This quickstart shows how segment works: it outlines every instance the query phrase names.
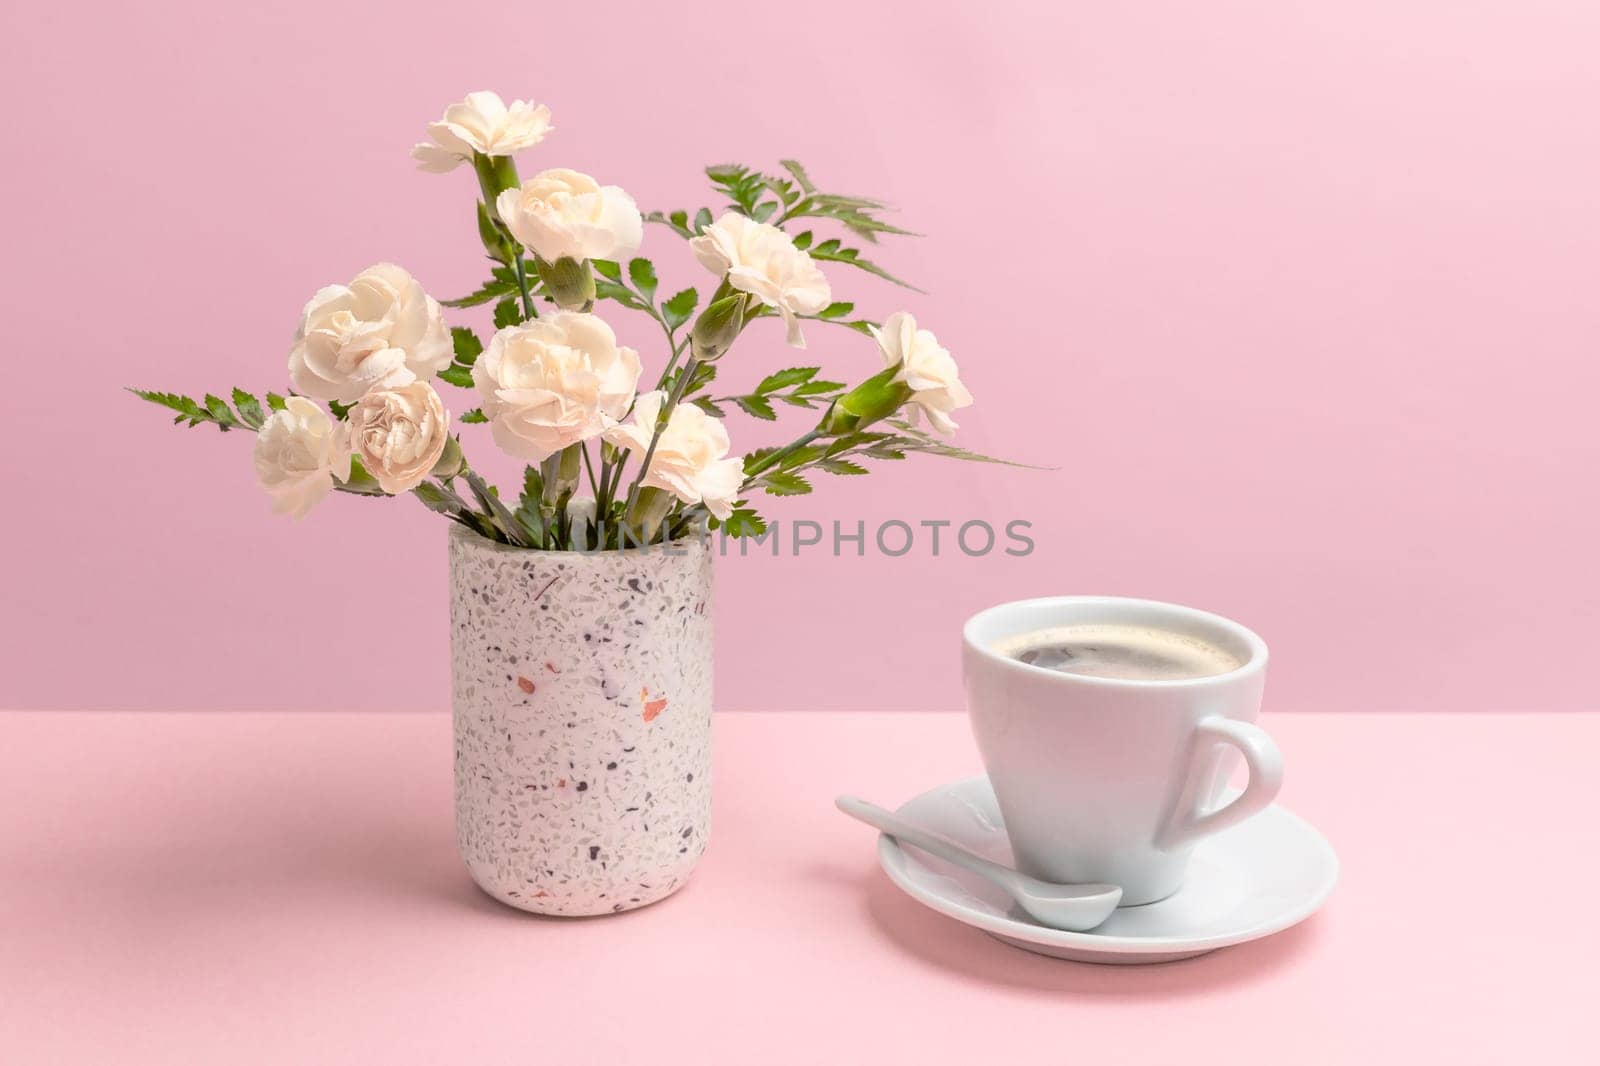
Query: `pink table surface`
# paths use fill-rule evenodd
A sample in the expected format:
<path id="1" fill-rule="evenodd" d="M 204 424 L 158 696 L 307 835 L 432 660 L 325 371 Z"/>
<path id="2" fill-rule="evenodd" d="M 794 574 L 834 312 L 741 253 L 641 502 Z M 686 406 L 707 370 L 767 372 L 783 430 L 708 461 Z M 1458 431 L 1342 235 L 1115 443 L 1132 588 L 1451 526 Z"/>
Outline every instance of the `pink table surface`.
<path id="1" fill-rule="evenodd" d="M 963 718 L 955 714 L 727 713 L 718 720 L 716 810 L 711 849 L 688 888 L 654 908 L 597 920 L 542 920 L 503 908 L 474 889 L 453 852 L 449 719 L 440 715 L 0 713 L 0 1062 L 217 1063 L 411 1062 L 836 1064 L 920 1062 L 1314 1063 L 1570 1061 L 1592 1036 L 1600 924 L 1594 907 L 1598 715 L 1284 714 L 1268 718 L 1291 767 L 1282 800 L 1324 830 L 1342 855 L 1343 879 L 1322 914 L 1269 940 L 1162 967 L 1116 968 L 1060 962 L 1009 948 L 904 898 L 877 869 L 871 832 L 834 812 L 830 797 L 845 789 L 890 802 L 977 769 Z"/>

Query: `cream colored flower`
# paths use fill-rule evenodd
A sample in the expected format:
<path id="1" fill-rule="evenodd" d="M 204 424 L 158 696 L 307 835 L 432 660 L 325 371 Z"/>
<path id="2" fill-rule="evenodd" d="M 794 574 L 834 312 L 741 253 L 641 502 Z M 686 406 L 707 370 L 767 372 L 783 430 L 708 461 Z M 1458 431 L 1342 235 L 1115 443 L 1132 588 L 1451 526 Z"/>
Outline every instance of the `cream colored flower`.
<path id="1" fill-rule="evenodd" d="M 688 243 L 700 263 L 718 277 L 725 276 L 732 287 L 753 296 L 779 312 L 787 327 L 787 342 L 794 347 L 806 347 L 796 315 L 819 313 L 832 301 L 829 283 L 807 253 L 794 247 L 792 239 L 780 229 L 735 212 L 729 212 Z"/>
<path id="2" fill-rule="evenodd" d="M 549 107 L 515 99 L 508 107 L 496 92 L 482 91 L 468 94 L 464 101 L 449 106 L 440 121 L 430 124 L 427 131 L 433 143 L 417 143 L 411 154 L 422 170 L 439 173 L 450 171 L 462 163 L 471 161 L 475 152 L 487 156 L 508 156 L 539 143 L 552 129 Z"/>
<path id="3" fill-rule="evenodd" d="M 353 403 L 371 388 L 402 385 L 416 379 L 430 379 L 450 364 L 453 357 L 452 341 L 439 304 L 402 267 L 382 262 L 362 272 L 346 286 L 329 286 L 320 290 L 305 307 L 288 362 L 290 381 L 297 392 L 319 399 Z"/>
<path id="4" fill-rule="evenodd" d="M 925 413 L 933 426 L 947 435 L 959 427 L 949 416 L 949 412 L 971 405 L 973 397 L 958 377 L 958 368 L 950 353 L 938 343 L 936 336 L 929 330 L 919 329 L 913 316 L 905 311 L 888 316 L 881 328 L 873 328 L 872 333 L 884 355 L 886 367 L 901 367 L 894 379 L 903 382 L 914 391 L 908 403 L 910 420 L 914 423 L 918 409 Z"/>
<path id="5" fill-rule="evenodd" d="M 563 258 L 619 260 L 638 250 L 642 240 L 642 218 L 633 198 L 618 186 L 600 186 L 592 177 L 567 168 L 543 171 L 517 188 L 501 191 L 496 204 L 499 215 L 516 238 L 540 258 L 551 263 Z"/>
<path id="6" fill-rule="evenodd" d="M 622 417 L 633 399 L 641 369 L 637 351 L 618 345 L 613 331 L 598 315 L 560 310 L 520 326 L 512 326 L 498 332 L 473 366 L 472 377 L 497 446 L 512 456 L 536 463 L 572 444 L 592 438 Z"/>
<path id="7" fill-rule="evenodd" d="M 375 389 L 363 396 L 348 414 L 351 445 L 366 469 L 377 481 L 384 492 L 395 495 L 407 492 L 425 479 L 438 461 L 448 441 L 450 416 L 432 385 L 425 381 L 414 381 L 399 387 Z"/>
<path id="8" fill-rule="evenodd" d="M 334 487 L 334 478 L 348 479 L 350 459 L 346 427 L 334 422 L 320 406 L 305 398 L 296 396 L 286 399 L 284 409 L 272 412 L 260 429 L 252 452 L 258 482 L 273 498 L 273 510 L 300 519 Z"/>
<path id="9" fill-rule="evenodd" d="M 729 517 L 744 478 L 742 457 L 728 457 L 730 441 L 722 420 L 712 417 L 693 404 L 681 404 L 675 407 L 658 441 L 642 485 L 666 490 L 687 504 L 703 503 L 711 514 L 720 519 Z M 604 439 L 617 447 L 643 454 L 647 451 L 666 394 L 656 391 L 639 395 L 634 407 L 633 420 L 605 431 Z"/>

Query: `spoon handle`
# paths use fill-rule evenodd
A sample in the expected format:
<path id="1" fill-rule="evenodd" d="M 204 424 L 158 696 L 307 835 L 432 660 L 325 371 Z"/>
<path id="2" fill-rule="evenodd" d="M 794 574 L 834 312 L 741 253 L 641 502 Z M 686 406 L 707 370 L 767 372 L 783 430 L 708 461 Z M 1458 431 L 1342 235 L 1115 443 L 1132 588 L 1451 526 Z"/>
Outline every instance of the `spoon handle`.
<path id="1" fill-rule="evenodd" d="M 1014 870 L 979 856 L 942 836 L 911 823 L 893 812 L 857 797 L 842 795 L 835 799 L 836 807 L 848 815 L 921 850 L 1004 885 L 1011 885 L 1018 875 Z"/>

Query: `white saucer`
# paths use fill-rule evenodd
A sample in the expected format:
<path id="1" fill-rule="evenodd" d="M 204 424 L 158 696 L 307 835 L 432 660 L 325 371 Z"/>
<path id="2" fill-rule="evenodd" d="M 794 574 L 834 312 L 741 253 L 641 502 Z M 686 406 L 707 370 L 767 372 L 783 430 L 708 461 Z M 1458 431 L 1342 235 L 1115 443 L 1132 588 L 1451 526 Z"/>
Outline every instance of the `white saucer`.
<path id="1" fill-rule="evenodd" d="M 1195 849 L 1184 886 L 1172 896 L 1152 904 L 1118 909 L 1108 921 L 1091 932 L 1068 932 L 1040 926 L 1016 907 L 1004 892 L 979 877 L 885 836 L 879 842 L 879 862 L 894 883 L 923 904 L 1025 950 L 1074 961 L 1133 964 L 1173 961 L 1264 937 L 1303 921 L 1323 903 L 1337 881 L 1338 861 L 1330 845 L 1312 826 L 1280 806 L 1271 806 L 1256 816 L 1204 840 Z M 986 776 L 937 787 L 905 803 L 898 812 L 997 862 L 1012 866 L 1012 853 L 995 797 Z"/>

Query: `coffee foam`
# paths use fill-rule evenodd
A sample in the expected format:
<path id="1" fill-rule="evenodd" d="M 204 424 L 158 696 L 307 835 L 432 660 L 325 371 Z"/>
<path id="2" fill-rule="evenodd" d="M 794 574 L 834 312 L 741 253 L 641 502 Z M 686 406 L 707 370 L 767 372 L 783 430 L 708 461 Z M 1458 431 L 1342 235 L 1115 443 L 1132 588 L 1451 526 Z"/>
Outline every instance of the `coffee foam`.
<path id="1" fill-rule="evenodd" d="M 1228 673 L 1244 665 L 1240 658 L 1204 640 L 1168 630 L 1110 623 L 1086 623 L 1037 629 L 995 642 L 993 651 L 1031 665 L 1071 675 L 1146 681 L 1195 679 Z"/>

